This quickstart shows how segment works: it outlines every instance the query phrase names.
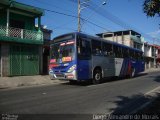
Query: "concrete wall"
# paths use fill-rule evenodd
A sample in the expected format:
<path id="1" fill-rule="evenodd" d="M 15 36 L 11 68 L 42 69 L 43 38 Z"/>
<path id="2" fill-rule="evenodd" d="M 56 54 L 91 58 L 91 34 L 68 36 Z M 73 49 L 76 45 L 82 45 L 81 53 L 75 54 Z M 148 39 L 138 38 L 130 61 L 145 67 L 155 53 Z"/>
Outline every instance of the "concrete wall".
<path id="1" fill-rule="evenodd" d="M 113 38 L 114 37 L 108 37 L 104 38 L 105 40 L 114 41 Z"/>
<path id="2" fill-rule="evenodd" d="M 144 51 L 143 49 L 144 55 L 144 56 L 149 57 L 151 57 L 151 47 L 149 46 L 144 45 Z"/>
<path id="3" fill-rule="evenodd" d="M 116 42 L 120 44 L 124 44 L 124 45 L 133 47 L 133 44 L 131 44 L 132 42 L 130 38 L 130 35 L 125 35 L 121 36 L 123 35 L 118 36 L 116 35 L 112 37 L 108 37 L 104 38 L 104 39 Z"/>
<path id="4" fill-rule="evenodd" d="M 124 45 L 132 47 L 131 44 L 131 42 L 130 35 L 124 35 L 123 39 L 124 37 Z"/>

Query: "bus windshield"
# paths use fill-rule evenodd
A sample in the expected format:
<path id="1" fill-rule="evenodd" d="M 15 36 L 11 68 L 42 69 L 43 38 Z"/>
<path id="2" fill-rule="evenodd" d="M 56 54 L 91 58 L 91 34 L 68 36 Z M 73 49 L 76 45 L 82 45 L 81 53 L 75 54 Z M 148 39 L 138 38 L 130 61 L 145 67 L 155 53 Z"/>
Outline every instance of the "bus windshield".
<path id="1" fill-rule="evenodd" d="M 76 58 L 73 57 L 75 57 L 74 53 L 74 49 L 75 41 L 62 41 L 64 42 L 59 42 L 52 45 L 51 48 L 51 61 L 49 62 L 56 63 L 63 63 L 70 62 Z"/>

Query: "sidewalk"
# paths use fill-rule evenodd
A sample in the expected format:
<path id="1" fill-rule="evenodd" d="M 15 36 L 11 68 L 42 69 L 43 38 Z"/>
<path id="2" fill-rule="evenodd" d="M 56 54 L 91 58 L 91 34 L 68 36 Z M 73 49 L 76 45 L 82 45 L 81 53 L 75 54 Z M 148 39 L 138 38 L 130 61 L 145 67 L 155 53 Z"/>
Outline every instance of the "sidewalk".
<path id="1" fill-rule="evenodd" d="M 151 69 L 147 69 L 143 72 L 147 73 L 151 72 L 160 71 L 160 68 L 149 68 Z"/>
<path id="2" fill-rule="evenodd" d="M 49 75 L 36 75 L 34 76 L 24 76 L 8 77 L 0 77 L 0 89 L 11 88 L 21 87 L 28 86 L 44 85 L 57 84 L 64 83 L 68 81 L 55 80 L 51 80 L 49 77 Z M 147 73 L 156 71 L 160 71 L 160 68 L 150 68 L 152 69 L 148 69 L 143 73 Z"/>
<path id="3" fill-rule="evenodd" d="M 65 81 L 55 80 L 51 80 L 49 76 L 50 75 L 37 75 L 33 76 L 23 76 L 7 77 L 0 77 L 0 89 L 13 88 L 20 87 L 29 86 L 44 85 L 57 84 L 67 82 Z"/>

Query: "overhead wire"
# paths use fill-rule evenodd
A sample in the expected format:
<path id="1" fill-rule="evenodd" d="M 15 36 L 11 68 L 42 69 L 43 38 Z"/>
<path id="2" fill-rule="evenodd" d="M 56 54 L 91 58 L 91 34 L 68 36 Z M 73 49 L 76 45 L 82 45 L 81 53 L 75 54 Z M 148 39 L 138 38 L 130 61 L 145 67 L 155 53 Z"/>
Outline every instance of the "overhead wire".
<path id="1" fill-rule="evenodd" d="M 85 18 L 85 21 L 87 22 L 94 14 L 94 10 L 93 13 L 87 16 L 87 18 Z M 104 4 L 100 4 L 96 9 L 98 9 L 102 7 L 103 5 Z M 83 22 L 82 27 L 85 23 L 85 22 Z M 111 30 L 106 30 L 109 31 Z"/>
<path id="2" fill-rule="evenodd" d="M 45 2 L 42 0 L 34 0 L 32 1 L 37 1 L 42 4 L 46 4 L 45 5 L 53 7 L 58 9 L 63 10 L 66 12 L 67 11 L 71 13 L 73 13 L 73 11 L 66 9 L 65 9 L 54 4 L 49 3 Z"/>
<path id="3" fill-rule="evenodd" d="M 73 15 L 60 12 L 54 10 L 50 10 L 45 8 L 42 8 L 43 10 L 54 13 L 67 16 L 70 17 L 76 18 L 77 20 L 78 17 Z M 110 31 L 105 28 L 94 23 L 88 20 L 81 18 L 82 20 L 86 21 L 91 24 L 96 26 L 102 29 L 104 29 L 108 31 Z"/>
<path id="4" fill-rule="evenodd" d="M 54 10 L 50 10 L 45 8 L 41 8 L 45 10 L 45 11 L 52 12 L 58 14 L 64 15 L 70 17 L 76 18 L 77 20 L 78 17 L 73 15 L 60 12 Z M 81 19 L 91 24 L 104 30 L 109 32 L 113 32 L 112 31 L 107 29 L 104 27 L 98 25 L 86 19 L 82 18 Z M 127 38 L 126 38 L 126 39 L 130 40 Z"/>
<path id="5" fill-rule="evenodd" d="M 106 13 L 109 14 L 110 18 L 109 16 L 110 19 L 108 20 L 112 21 L 112 22 L 117 24 L 123 27 L 123 28 L 127 28 L 128 30 L 129 26 L 130 25 L 125 25 L 122 21 L 118 20 L 120 21 L 116 21 L 117 17 L 116 19 L 116 16 L 114 16 L 108 12 Z M 87 22 L 92 24 L 98 27 L 100 27 L 107 32 L 112 32 L 112 31 L 107 29 L 104 27 L 98 26 L 100 25 L 95 24 L 92 22 L 87 19 L 89 18 L 85 19 L 82 19 L 86 21 L 87 21 Z M 89 8 L 97 13 L 97 11 L 100 9 L 97 9 L 101 7 L 97 6 L 93 3 L 87 7 L 89 7 Z M 130 40 L 130 39 L 124 36 L 123 36 L 126 40 Z M 72 2 L 77 3 L 75 0 L 69 0 Z M 91 6 L 93 7 L 90 7 Z M 104 11 L 104 13 L 105 13 L 105 12 Z M 102 16 L 103 16 L 103 15 L 102 14 Z M 104 14 L 104 16 L 105 16 L 105 15 Z"/>
<path id="6" fill-rule="evenodd" d="M 139 30 L 138 30 L 135 28 L 129 25 L 123 21 L 121 20 L 116 16 L 112 14 L 106 10 L 102 8 L 98 9 L 94 9 L 98 7 L 98 6 L 91 1 L 90 0 L 90 5 L 87 7 L 96 13 L 106 18 L 108 19 L 106 20 L 109 20 L 114 23 L 120 26 L 124 29 L 127 30 L 125 29 L 130 30 L 132 29 L 137 31 L 146 37 L 151 39 L 155 39 L 151 36 L 146 34 Z M 75 0 L 69 0 L 72 2 L 77 3 Z M 156 39 L 160 41 L 160 39 L 156 38 Z"/>
<path id="7" fill-rule="evenodd" d="M 123 21 L 121 20 L 117 17 L 109 12 L 102 8 L 101 8 L 97 10 L 95 9 L 96 5 L 92 2 L 91 1 L 91 6 L 89 6 L 90 8 L 91 9 L 95 11 L 97 13 L 107 18 L 118 25 L 119 25 L 124 28 L 128 29 L 132 29 L 137 31 L 146 37 L 151 39 L 155 39 L 151 36 L 146 34 L 130 25 L 129 25 Z"/>
<path id="8" fill-rule="evenodd" d="M 98 5 L 95 5 L 92 1 L 90 6 L 89 4 L 89 9 L 90 9 L 100 15 L 106 18 L 107 18 L 114 23 L 126 29 L 130 29 L 134 27 L 130 27 L 132 26 L 126 24 L 126 23 L 122 21 L 117 17 L 107 11 L 102 8 L 99 8 L 100 9 L 99 11 L 97 6 Z M 77 19 L 78 17 L 74 15 L 68 14 L 63 12 L 59 12 L 57 11 L 44 8 L 41 9 L 44 9 L 46 11 L 58 14 L 63 15 L 70 17 L 76 18 Z M 95 23 L 88 20 L 90 18 L 88 17 L 87 19 L 81 18 L 82 20 L 87 22 L 106 31 L 111 32 L 111 30 L 106 29 L 106 28 L 96 24 Z M 77 3 L 75 0 L 69 0 L 72 2 Z M 145 35 L 151 38 L 154 38 L 148 35 Z M 60 7 L 54 6 L 56 7 L 61 9 Z M 41 0 L 37 0 L 39 1 Z M 45 4 L 47 4 L 46 2 Z M 95 9 L 96 7 L 97 9 Z M 102 11 L 104 12 L 101 12 Z"/>

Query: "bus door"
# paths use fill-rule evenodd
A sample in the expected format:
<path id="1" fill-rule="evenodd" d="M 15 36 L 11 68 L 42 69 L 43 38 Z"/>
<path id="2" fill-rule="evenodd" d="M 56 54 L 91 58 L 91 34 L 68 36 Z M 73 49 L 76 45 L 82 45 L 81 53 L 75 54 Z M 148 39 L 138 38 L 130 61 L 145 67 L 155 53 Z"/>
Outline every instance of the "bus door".
<path id="1" fill-rule="evenodd" d="M 91 77 L 91 52 L 90 41 L 89 41 L 85 38 L 78 37 L 77 42 L 77 76 L 78 80 L 83 80 L 90 79 Z"/>

